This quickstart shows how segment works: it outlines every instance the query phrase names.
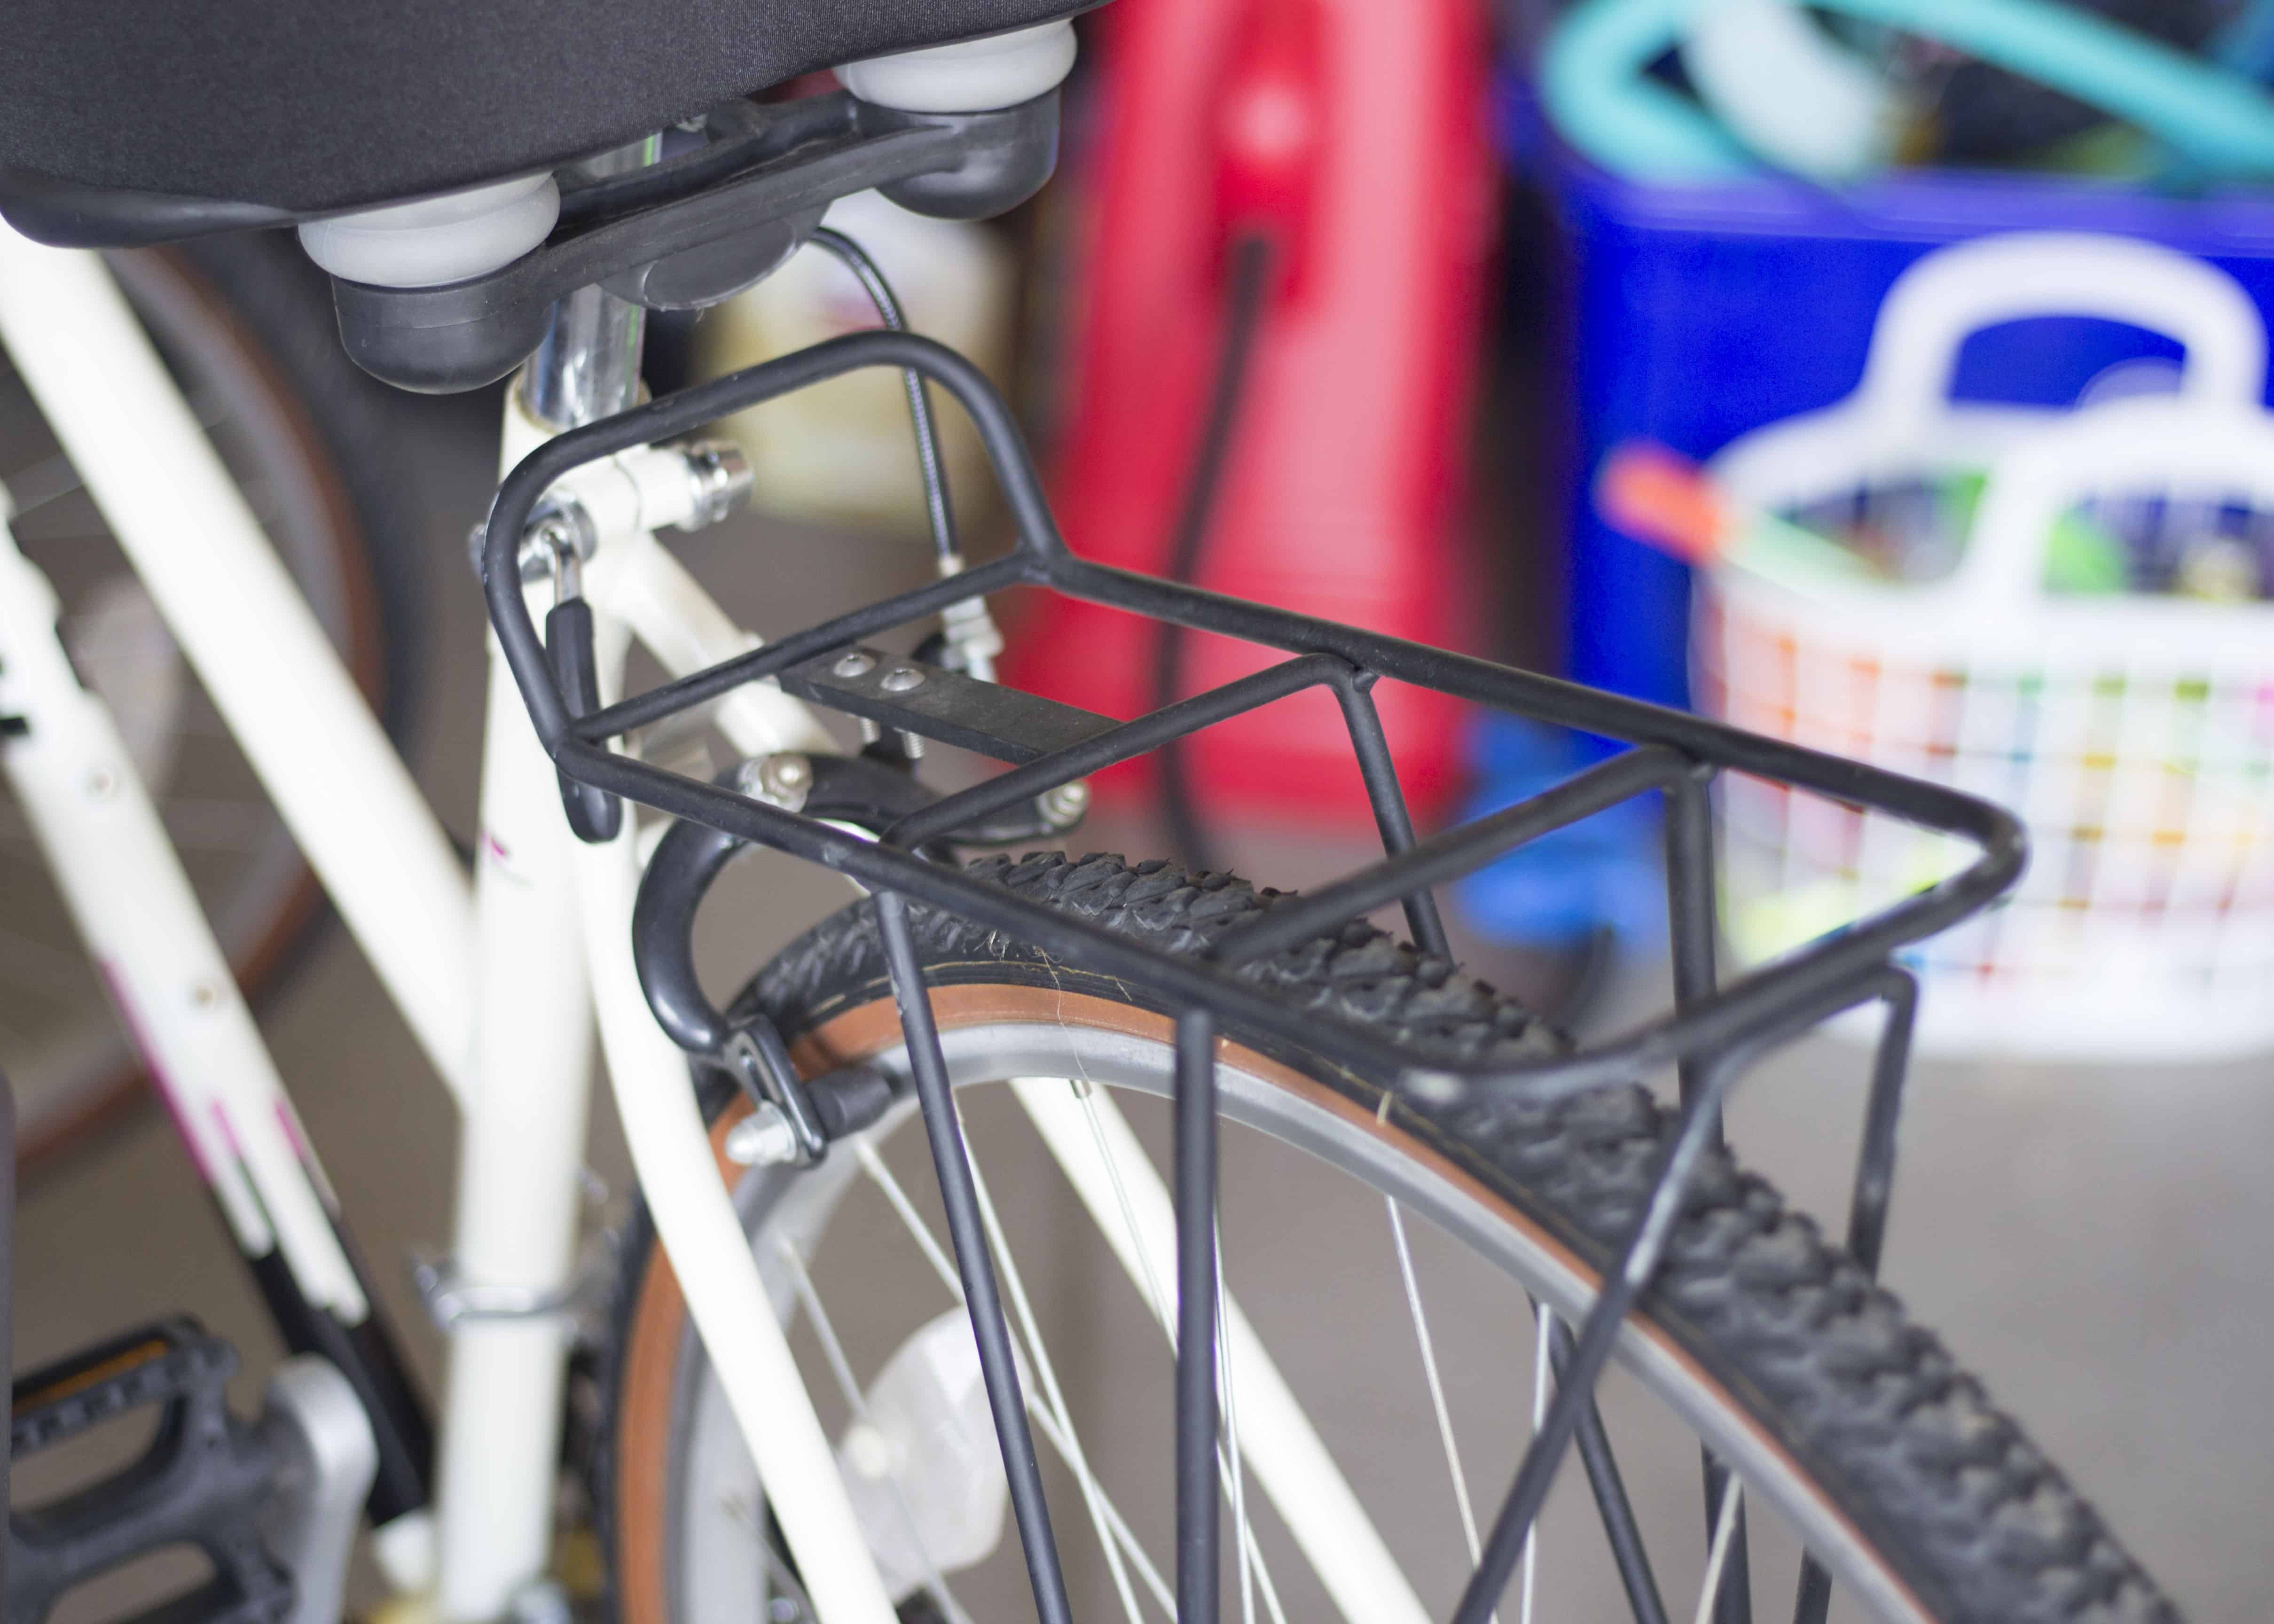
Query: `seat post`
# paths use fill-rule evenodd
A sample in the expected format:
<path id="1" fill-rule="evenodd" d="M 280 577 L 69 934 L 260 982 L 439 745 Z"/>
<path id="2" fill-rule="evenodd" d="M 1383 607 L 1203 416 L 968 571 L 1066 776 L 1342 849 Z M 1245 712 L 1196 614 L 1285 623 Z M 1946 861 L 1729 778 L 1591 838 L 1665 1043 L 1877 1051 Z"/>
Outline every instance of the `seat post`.
<path id="1" fill-rule="evenodd" d="M 551 429 L 563 430 L 611 416 L 636 403 L 646 311 L 596 286 L 587 286 L 554 303 L 543 342 L 523 365 L 518 387 L 529 413 Z M 598 178 L 655 163 L 660 155 L 661 138 L 658 133 L 572 166 L 562 172 Z"/>

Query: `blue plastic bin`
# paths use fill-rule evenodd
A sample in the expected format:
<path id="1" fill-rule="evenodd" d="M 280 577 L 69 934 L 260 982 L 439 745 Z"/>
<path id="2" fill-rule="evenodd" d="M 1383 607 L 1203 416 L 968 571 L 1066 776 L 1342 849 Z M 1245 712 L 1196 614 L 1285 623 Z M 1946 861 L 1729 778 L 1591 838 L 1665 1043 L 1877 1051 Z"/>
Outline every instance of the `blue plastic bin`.
<path id="1" fill-rule="evenodd" d="M 1903 269 L 1931 250 L 1987 233 L 2031 229 L 2131 235 L 2198 255 L 2233 275 L 2274 326 L 2274 192 L 2239 192 L 2189 199 L 2150 195 L 2110 183 L 2036 174 L 1904 171 L 1840 192 L 1773 177 L 1704 187 L 1650 184 L 1615 177 L 1581 159 L 1547 132 L 1526 93 L 1512 88 L 1503 98 L 1502 132 L 1511 162 L 1547 188 L 1561 222 L 1569 268 L 1573 462 L 1568 514 L 1567 671 L 1576 680 L 1668 705 L 1689 704 L 1689 576 L 1683 565 L 1607 527 L 1593 509 L 1591 484 L 1607 450 L 1631 438 L 1650 438 L 1702 462 L 1745 432 L 1838 401 L 1857 384 L 1879 304 Z M 1568 938 L 1585 915 L 1631 930 L 1657 858 L 1647 823 L 1630 819 L 1623 838 L 1598 831 L 1552 851 L 1522 853 L 1465 885 L 1459 898 L 1472 923 L 1491 935 L 1525 940 Z M 1954 393 L 1962 397 L 2062 406 L 2119 362 L 2178 352 L 2168 340 L 2103 320 L 2042 318 L 1977 334 L 1962 354 Z M 1504 725 L 1472 735 L 1477 812 L 1540 789 L 1593 747 Z"/>

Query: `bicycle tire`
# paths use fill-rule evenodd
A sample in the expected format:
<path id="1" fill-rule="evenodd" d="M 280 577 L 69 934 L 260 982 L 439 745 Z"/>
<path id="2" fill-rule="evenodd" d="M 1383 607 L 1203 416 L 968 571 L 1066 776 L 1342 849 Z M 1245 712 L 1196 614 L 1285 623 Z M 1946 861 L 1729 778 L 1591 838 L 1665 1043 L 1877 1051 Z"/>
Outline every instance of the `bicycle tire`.
<path id="1" fill-rule="evenodd" d="M 1630 1318 L 1625 1335 L 1665 1352 L 1803 1482 L 1884 1571 L 1909 1615 L 1950 1624 L 2143 1624 L 2180 1615 L 2084 1501 L 1929 1333 L 1763 1181 L 1717 1150 L 1700 1169 L 1660 1274 Z M 1274 1071 L 1332 1096 L 1354 1122 L 1382 1122 L 1405 1151 L 1449 1169 L 1593 1280 L 1615 1264 L 1641 1208 L 1667 1116 L 1640 1086 L 1604 1086 L 1543 1107 L 1507 1099 L 1441 1109 L 1385 1080 L 1339 1071 L 1317 1057 L 1226 1034 L 1226 1064 Z M 664 1586 L 663 1488 L 671 1481 L 674 1387 L 689 1369 L 683 1304 L 641 1213 L 627 1239 L 605 1372 L 606 1411 L 592 1481 L 621 1618 L 629 1624 L 674 1624 Z M 1555 1039 L 1511 1000 L 1368 925 L 1356 921 L 1249 971 L 1321 1017 L 1391 1034 L 1417 1062 L 1472 1063 L 1535 1054 Z M 802 1069 L 841 1064 L 898 1046 L 900 1028 L 870 902 L 825 920 L 779 954 L 743 989 L 736 1011 L 765 1011 L 790 1040 Z M 975 869 L 1033 899 L 1177 952 L 1195 952 L 1277 899 L 1224 874 L 1193 876 L 1167 863 L 1046 854 L 983 860 Z M 1025 1006 L 1035 1022 L 1105 1019 L 1166 1033 L 1170 1013 L 1118 982 L 1089 976 L 968 923 L 911 904 L 915 941 L 942 1029 Z M 714 1144 L 745 1108 L 724 1089 Z"/>

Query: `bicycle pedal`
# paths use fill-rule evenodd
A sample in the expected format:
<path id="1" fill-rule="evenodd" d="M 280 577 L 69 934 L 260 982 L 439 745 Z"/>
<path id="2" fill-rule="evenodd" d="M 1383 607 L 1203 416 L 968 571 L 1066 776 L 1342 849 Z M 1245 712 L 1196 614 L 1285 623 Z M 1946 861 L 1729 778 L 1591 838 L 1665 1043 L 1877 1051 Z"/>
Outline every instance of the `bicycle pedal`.
<path id="1" fill-rule="evenodd" d="M 162 1410 L 151 1443 L 126 1466 L 45 1504 L 11 1511 L 6 1589 L 7 1616 L 12 1624 L 37 1624 L 64 1592 L 139 1557 L 170 1546 L 191 1545 L 203 1553 L 214 1572 L 203 1584 L 139 1614 L 138 1624 L 282 1624 L 293 1611 L 295 1585 L 265 1545 L 259 1522 L 279 1467 L 278 1450 L 261 1431 L 229 1411 L 225 1387 L 239 1365 L 235 1349 L 188 1317 L 173 1317 L 104 1342 L 15 1380 L 12 1397 L 11 1447 L 18 1464 L 128 1415 L 154 1406 Z"/>

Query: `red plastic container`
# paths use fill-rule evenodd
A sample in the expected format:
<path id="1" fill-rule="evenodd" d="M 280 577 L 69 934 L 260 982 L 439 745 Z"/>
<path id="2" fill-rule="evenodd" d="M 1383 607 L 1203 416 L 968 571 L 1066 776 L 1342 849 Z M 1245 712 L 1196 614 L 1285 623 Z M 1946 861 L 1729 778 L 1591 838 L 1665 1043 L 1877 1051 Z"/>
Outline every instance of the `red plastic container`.
<path id="1" fill-rule="evenodd" d="M 1478 354 L 1492 203 L 1487 15 L 1480 0 L 1125 0 L 1101 13 L 1088 42 L 1102 71 L 1077 267 L 1073 393 L 1054 485 L 1067 538 L 1083 555 L 1150 573 L 1163 570 L 1221 342 L 1227 251 L 1235 233 L 1260 222 L 1278 239 L 1279 255 L 1201 575 L 1201 586 L 1435 643 L 1464 642 L 1459 538 L 1468 408 Z M 1193 741 L 1194 778 L 1210 811 L 1370 825 L 1337 706 L 1314 693 L 1209 731 Z M 1152 628 L 1092 606 L 1057 602 L 1015 639 L 1014 680 L 1075 704 L 1126 718 L 1149 706 Z M 1458 708 L 1449 700 L 1383 684 L 1376 694 L 1411 801 L 1425 815 L 1455 786 Z M 1188 691 L 1268 664 L 1271 651 L 1194 635 L 1184 662 Z M 1100 788 L 1126 793 L 1148 780 L 1127 769 Z"/>

